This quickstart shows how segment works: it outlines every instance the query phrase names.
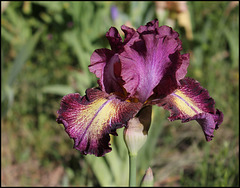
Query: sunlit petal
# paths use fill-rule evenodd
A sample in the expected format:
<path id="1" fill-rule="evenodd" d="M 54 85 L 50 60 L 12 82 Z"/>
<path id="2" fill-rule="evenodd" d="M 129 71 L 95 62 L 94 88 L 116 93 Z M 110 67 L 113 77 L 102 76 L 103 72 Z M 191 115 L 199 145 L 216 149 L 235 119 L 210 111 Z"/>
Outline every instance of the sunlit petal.
<path id="1" fill-rule="evenodd" d="M 187 122 L 191 120 L 196 120 L 201 126 L 205 135 L 207 141 L 212 140 L 214 130 L 217 129 L 223 120 L 223 116 L 222 112 L 215 108 L 215 102 L 209 95 L 207 90 L 200 86 L 200 84 L 195 80 L 190 78 L 186 78 L 180 81 L 182 88 L 177 89 L 172 93 L 165 98 L 158 101 L 158 105 L 163 107 L 171 112 L 171 116 L 169 118 L 171 121 L 180 119 L 183 122 Z"/>
<path id="2" fill-rule="evenodd" d="M 56 121 L 63 124 L 67 133 L 70 137 L 74 139 L 74 148 L 78 149 L 83 154 L 93 154 L 97 156 L 102 156 L 106 153 L 111 151 L 109 145 L 110 138 L 109 134 L 117 135 L 116 129 L 120 128 L 127 124 L 127 121 L 135 115 L 140 109 L 142 105 L 139 103 L 132 103 L 120 100 L 113 95 L 110 95 L 98 89 L 88 89 L 85 96 L 81 96 L 77 93 L 73 94 L 69 94 L 63 97 L 61 104 L 60 110 L 58 112 L 59 116 Z"/>

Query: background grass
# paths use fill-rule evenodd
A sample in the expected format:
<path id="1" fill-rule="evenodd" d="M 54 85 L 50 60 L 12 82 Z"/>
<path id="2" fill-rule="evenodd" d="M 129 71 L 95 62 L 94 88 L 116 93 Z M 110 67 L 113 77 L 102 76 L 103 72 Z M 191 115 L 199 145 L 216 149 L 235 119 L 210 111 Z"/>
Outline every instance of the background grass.
<path id="1" fill-rule="evenodd" d="M 208 89 L 210 96 L 214 98 L 216 105 L 224 114 L 224 121 L 215 134 L 213 141 L 206 142 L 200 126 L 195 121 L 183 124 L 179 121 L 171 122 L 167 120 L 169 112 L 154 106 L 152 123 L 149 133 L 148 141 L 141 150 L 138 157 L 138 175 L 137 179 L 139 183 L 145 171 L 150 166 L 153 170 L 155 186 L 239 186 L 239 7 L 238 2 L 187 2 L 190 17 L 190 21 L 185 20 L 186 26 L 181 24 L 180 15 L 174 10 L 164 9 L 160 11 L 155 2 L 37 2 L 23 2 L 19 1 L 9 3 L 2 14 L 1 21 L 1 166 L 1 178 L 2 186 L 35 186 L 39 185 L 76 186 L 88 186 L 127 185 L 128 179 L 128 160 L 125 146 L 122 137 L 122 129 L 118 130 L 119 137 L 112 137 L 112 152 L 101 158 L 80 155 L 78 151 L 73 149 L 73 142 L 66 133 L 62 125 L 58 125 L 55 121 L 62 97 L 68 93 L 77 92 L 83 95 L 87 88 L 97 86 L 96 77 L 88 71 L 91 55 L 95 49 L 109 47 L 105 34 L 112 25 L 120 29 L 120 25 L 127 24 L 137 28 L 155 18 L 159 19 L 160 23 L 172 26 L 180 35 L 183 45 L 183 53 L 191 53 L 191 59 L 187 75 L 199 81 L 204 88 Z M 111 16 L 111 6 L 116 6 L 118 10 L 118 17 L 113 20 Z M 193 35 L 192 39 L 188 37 L 187 27 L 191 29 Z"/>

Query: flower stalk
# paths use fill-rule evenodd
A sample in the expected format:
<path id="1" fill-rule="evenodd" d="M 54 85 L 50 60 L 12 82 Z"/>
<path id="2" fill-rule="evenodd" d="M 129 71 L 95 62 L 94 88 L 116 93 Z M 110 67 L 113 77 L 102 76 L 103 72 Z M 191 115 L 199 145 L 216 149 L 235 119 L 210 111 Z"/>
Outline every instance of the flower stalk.
<path id="1" fill-rule="evenodd" d="M 129 187 L 135 187 L 136 185 L 136 179 L 137 163 L 137 154 L 133 154 L 129 153 Z"/>

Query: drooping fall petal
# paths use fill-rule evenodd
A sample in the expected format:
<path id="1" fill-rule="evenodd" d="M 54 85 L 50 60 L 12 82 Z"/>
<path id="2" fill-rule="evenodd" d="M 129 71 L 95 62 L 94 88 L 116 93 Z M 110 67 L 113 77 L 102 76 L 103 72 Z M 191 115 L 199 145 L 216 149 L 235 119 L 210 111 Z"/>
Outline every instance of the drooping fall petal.
<path id="1" fill-rule="evenodd" d="M 116 129 L 120 128 L 127 124 L 127 121 L 135 115 L 141 108 L 142 104 L 138 103 L 132 103 L 120 100 L 114 95 L 110 95 L 96 88 L 86 90 L 86 95 L 82 97 L 79 93 L 65 95 L 61 102 L 60 110 L 58 112 L 59 115 L 56 122 L 63 124 L 67 133 L 70 137 L 74 139 L 74 148 L 78 149 L 83 154 L 93 154 L 97 156 L 102 156 L 106 153 L 111 151 L 109 145 L 110 138 L 109 134 L 117 135 Z"/>
<path id="2" fill-rule="evenodd" d="M 223 116 L 222 112 L 215 108 L 215 102 L 209 95 L 207 90 L 200 86 L 200 85 L 196 80 L 189 78 L 185 78 L 180 81 L 181 87 L 163 99 L 159 100 L 158 103 L 159 106 L 163 106 L 163 108 L 168 110 L 172 113 L 169 119 L 171 121 L 180 119 L 183 122 L 187 122 L 191 120 L 196 120 L 201 126 L 205 135 L 207 141 L 212 140 L 214 130 L 217 129 L 223 120 Z"/>

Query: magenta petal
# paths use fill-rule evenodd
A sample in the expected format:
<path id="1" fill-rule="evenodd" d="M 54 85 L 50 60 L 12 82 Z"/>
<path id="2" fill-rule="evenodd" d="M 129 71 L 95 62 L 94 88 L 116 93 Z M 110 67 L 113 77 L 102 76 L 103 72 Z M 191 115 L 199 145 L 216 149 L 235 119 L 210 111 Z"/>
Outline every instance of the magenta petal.
<path id="1" fill-rule="evenodd" d="M 69 137 L 74 139 L 74 147 L 78 150 L 83 154 L 93 154 L 97 156 L 102 156 L 106 153 L 111 151 L 110 144 L 109 145 L 110 138 L 109 134 L 117 135 L 116 130 L 127 124 L 127 121 L 135 115 L 141 108 L 142 104 L 138 103 L 133 103 L 122 101 L 118 99 L 114 95 L 110 95 L 98 89 L 88 89 L 85 96 L 81 96 L 77 93 L 73 94 L 69 94 L 63 97 L 60 108 L 58 111 L 59 115 L 56 122 L 63 124 L 67 133 L 68 133 Z"/>
<path id="2" fill-rule="evenodd" d="M 186 69 L 188 65 L 188 55 L 180 55 L 179 51 L 181 48 L 181 43 L 178 39 L 176 34 L 174 33 L 171 35 L 167 35 L 157 34 L 162 30 L 165 32 L 167 26 L 163 26 L 158 29 L 157 22 L 153 24 L 155 25 L 147 24 L 151 26 L 142 26 L 137 30 L 141 32 L 138 41 L 135 37 L 133 45 L 125 45 L 124 50 L 119 56 L 120 61 L 122 66 L 122 72 L 121 74 L 122 78 L 125 82 L 124 87 L 129 94 L 130 97 L 134 97 L 138 98 L 141 102 L 145 102 L 153 93 L 153 89 L 157 86 L 162 82 L 163 83 L 159 87 L 165 86 L 166 89 L 166 83 L 176 90 L 178 81 L 177 78 L 182 78 L 186 73 Z M 162 89 L 165 95 L 170 93 L 167 89 L 166 91 Z M 159 92 L 160 88 L 155 90 Z"/>
<path id="3" fill-rule="evenodd" d="M 125 96 L 126 98 L 126 92 L 123 86 L 124 82 L 121 77 L 121 64 L 118 55 L 120 53 L 123 51 L 123 47 L 133 36 L 136 32 L 134 29 L 128 27 L 123 25 L 122 28 L 126 36 L 126 37 L 123 42 L 116 28 L 115 27 L 111 27 L 107 33 L 106 36 L 109 41 L 112 50 L 107 49 L 103 48 L 104 49 L 98 49 L 94 51 L 90 59 L 91 63 L 89 67 L 90 72 L 94 73 L 99 79 L 98 82 L 99 85 L 102 90 L 107 92 L 108 93 L 117 93 L 121 96 Z"/>
<path id="4" fill-rule="evenodd" d="M 170 55 L 169 57 L 173 63 L 168 67 L 166 69 L 164 76 L 159 83 L 154 89 L 154 97 L 157 98 L 161 98 L 165 97 L 169 94 L 173 92 L 178 86 L 180 86 L 179 80 L 183 79 L 185 77 L 189 63 L 189 54 L 185 54 L 181 55 L 180 52 L 177 51 L 176 53 Z"/>
<path id="5" fill-rule="evenodd" d="M 179 60 L 178 64 L 180 64 L 180 68 L 176 71 L 176 77 L 177 81 L 181 80 L 182 79 L 186 76 L 187 72 L 187 69 L 189 65 L 189 62 L 190 54 L 182 54 L 184 55 L 179 55 L 178 62 Z"/>
<path id="6" fill-rule="evenodd" d="M 131 40 L 132 42 L 133 38 L 137 37 L 136 32 L 133 28 L 128 27 L 124 25 L 122 25 L 121 28 L 125 35 L 125 38 L 123 42 L 122 39 L 118 31 L 115 27 L 111 27 L 107 33 L 106 32 L 106 36 L 110 44 L 112 51 L 114 51 L 116 53 L 120 54 L 123 50 L 124 45 L 125 45 Z"/>
<path id="7" fill-rule="evenodd" d="M 107 33 L 106 34 L 107 39 L 108 39 L 112 50 L 116 52 L 116 53 L 120 51 L 118 50 L 121 50 L 123 45 L 121 36 L 120 35 L 118 31 L 115 27 L 111 27 Z"/>
<path id="8" fill-rule="evenodd" d="M 105 49 L 98 49 L 92 54 L 91 59 L 91 65 L 89 65 L 89 69 L 91 73 L 92 72 L 99 78 L 98 82 L 101 89 L 106 92 L 109 93 L 115 92 L 116 93 L 124 93 L 124 90 L 122 86 L 124 83 L 120 76 L 121 72 L 121 66 L 119 60 L 118 55 L 114 54 L 111 50 Z"/>
<path id="9" fill-rule="evenodd" d="M 134 29 L 126 26 L 124 25 L 122 25 L 121 28 L 125 35 L 125 38 L 123 44 L 127 44 L 130 40 L 130 38 L 132 42 L 134 38 L 138 36 L 138 35 Z"/>
<path id="10" fill-rule="evenodd" d="M 163 97 L 173 92 L 180 85 L 179 80 L 185 77 L 189 61 L 189 54 L 180 55 L 180 50 L 182 50 L 181 42 L 178 33 L 168 26 L 158 26 L 158 20 L 153 20 L 144 26 L 140 26 L 137 30 L 131 28 L 124 25 L 121 28 L 125 34 L 125 38 L 123 42 L 116 28 L 112 27 L 109 30 L 106 35 L 109 41 L 112 50 L 103 49 L 97 50 L 91 55 L 91 64 L 89 67 L 90 71 L 96 74 L 99 79 L 99 84 L 102 90 L 108 93 L 118 93 L 125 97 L 132 98 L 136 98 L 143 103 L 152 95 L 156 98 Z"/>
<path id="11" fill-rule="evenodd" d="M 138 33 L 142 33 L 147 32 L 147 33 L 151 32 L 152 33 L 156 33 L 157 31 L 158 26 L 159 28 L 159 23 L 157 19 L 155 19 L 149 22 L 145 25 L 144 26 L 140 26 L 137 30 Z"/>
<path id="12" fill-rule="evenodd" d="M 214 115 L 207 113 L 199 114 L 195 117 L 192 119 L 195 119 L 201 126 L 205 135 L 207 141 L 211 141 L 214 136 L 213 134 L 214 130 L 218 129 L 220 124 L 222 123 L 223 119 L 223 115 L 221 111 L 217 110 L 220 113 L 215 115 Z"/>
<path id="13" fill-rule="evenodd" d="M 106 62 L 108 62 L 114 54 L 111 50 L 107 49 L 98 49 L 94 51 L 90 59 L 91 61 L 91 65 L 89 65 L 89 68 L 90 72 L 94 73 L 99 79 L 100 77 L 100 82 L 99 84 L 102 90 L 105 91 L 105 86 L 104 88 L 103 80 L 104 68 L 106 64 Z"/>
<path id="14" fill-rule="evenodd" d="M 189 78 L 184 78 L 186 79 L 180 80 L 181 87 L 163 99 L 161 99 L 157 102 L 159 106 L 163 106 L 163 108 L 168 110 L 171 112 L 171 116 L 169 118 L 171 121 L 179 119 L 183 122 L 187 122 L 191 120 L 196 120 L 201 126 L 205 135 L 207 141 L 212 140 L 214 130 L 217 129 L 223 120 L 223 115 L 221 111 L 215 109 L 215 103 L 213 99 L 209 95 L 207 90 L 200 86 L 198 82 L 193 79 Z M 154 101 L 151 102 L 154 104 Z"/>

